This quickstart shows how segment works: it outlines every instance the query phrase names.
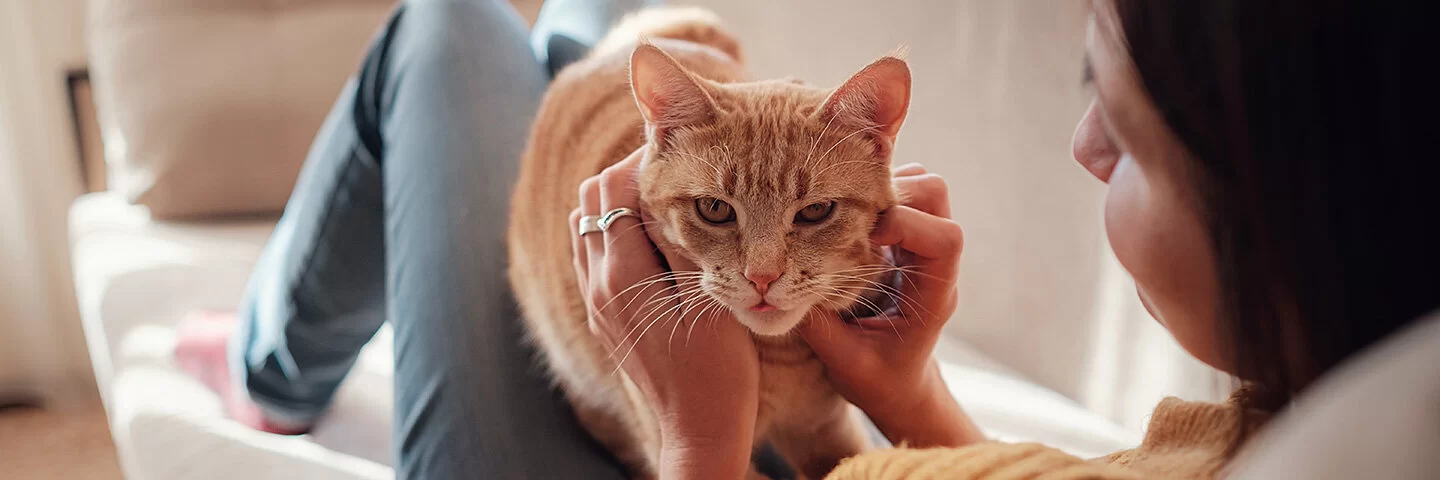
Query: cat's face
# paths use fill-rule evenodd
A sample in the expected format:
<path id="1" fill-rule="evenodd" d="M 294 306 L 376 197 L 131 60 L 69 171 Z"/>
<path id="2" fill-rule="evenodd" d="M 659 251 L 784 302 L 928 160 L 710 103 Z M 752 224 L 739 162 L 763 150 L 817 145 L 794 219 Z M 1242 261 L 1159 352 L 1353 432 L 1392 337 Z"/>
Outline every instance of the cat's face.
<path id="1" fill-rule="evenodd" d="M 879 213 L 897 203 L 890 181 L 890 150 L 909 100 L 909 73 L 902 60 L 883 58 L 834 91 L 780 81 L 721 85 L 694 79 L 657 50 L 643 54 L 643 48 L 632 59 L 632 78 L 641 108 L 649 123 L 650 149 L 640 179 L 642 205 L 652 229 L 658 227 L 659 241 L 695 262 L 701 269 L 698 284 L 713 302 L 699 302 L 692 310 L 727 307 L 740 322 L 761 336 L 789 333 L 812 309 L 846 311 L 877 293 L 889 262 L 869 238 Z"/>

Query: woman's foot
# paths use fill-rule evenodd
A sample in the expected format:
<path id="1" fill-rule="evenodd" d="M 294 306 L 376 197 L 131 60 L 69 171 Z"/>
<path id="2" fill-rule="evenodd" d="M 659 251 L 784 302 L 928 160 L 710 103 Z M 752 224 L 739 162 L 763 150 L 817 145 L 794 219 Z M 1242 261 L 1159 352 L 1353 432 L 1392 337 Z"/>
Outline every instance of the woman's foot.
<path id="1" fill-rule="evenodd" d="M 260 407 L 231 378 L 227 352 L 229 340 L 236 329 L 238 318 L 234 312 L 198 312 L 181 321 L 177 329 L 175 359 L 181 369 L 221 396 L 228 416 L 233 420 L 256 430 L 283 435 L 298 435 L 308 433 L 313 425 L 301 424 L 268 418 Z"/>

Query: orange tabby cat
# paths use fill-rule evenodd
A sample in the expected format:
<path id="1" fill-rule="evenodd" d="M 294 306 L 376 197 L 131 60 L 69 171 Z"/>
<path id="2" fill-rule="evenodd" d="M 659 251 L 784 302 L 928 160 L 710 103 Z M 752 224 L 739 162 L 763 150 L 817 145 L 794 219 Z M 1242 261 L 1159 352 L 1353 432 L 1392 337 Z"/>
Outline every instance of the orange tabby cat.
<path id="1" fill-rule="evenodd" d="M 889 173 L 890 152 L 909 105 L 910 74 L 903 60 L 887 56 L 865 68 L 836 90 L 820 89 L 789 81 L 748 82 L 737 43 L 708 12 L 694 9 L 651 9 L 625 21 L 587 57 L 561 72 L 548 91 L 534 124 L 515 194 L 509 234 L 512 282 L 532 336 L 586 429 L 626 463 L 637 477 L 653 477 L 659 453 L 659 432 L 649 407 L 614 362 L 620 357 L 603 348 L 586 327 L 586 310 L 572 264 L 568 213 L 577 207 L 579 183 L 649 142 L 638 186 L 652 236 L 694 261 L 703 271 L 704 300 L 726 308 L 753 334 L 761 360 L 761 397 L 756 442 L 771 441 L 790 463 L 809 477 L 821 477 L 842 459 L 864 450 L 868 442 L 853 410 L 828 384 L 823 365 L 792 329 L 813 310 L 845 311 L 872 302 L 863 297 L 887 270 L 885 257 L 868 238 L 880 212 L 896 204 Z M 654 40 L 636 45 L 641 35 Z"/>

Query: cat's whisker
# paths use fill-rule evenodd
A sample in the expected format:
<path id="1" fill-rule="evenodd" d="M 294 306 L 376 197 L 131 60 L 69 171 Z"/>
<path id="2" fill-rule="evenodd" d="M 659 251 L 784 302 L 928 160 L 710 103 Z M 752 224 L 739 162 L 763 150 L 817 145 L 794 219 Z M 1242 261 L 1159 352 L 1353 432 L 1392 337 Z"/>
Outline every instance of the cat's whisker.
<path id="1" fill-rule="evenodd" d="M 702 319 L 703 319 L 706 313 L 711 311 L 721 304 L 710 297 L 709 301 L 703 309 L 699 311 L 696 315 L 695 321 L 692 321 L 688 329 L 686 337 L 686 346 L 688 346 L 696 324 Z"/>
<path id="2" fill-rule="evenodd" d="M 628 329 L 617 346 L 616 350 L 611 352 L 606 358 L 613 357 L 618 351 L 619 347 L 624 345 L 625 341 L 640 328 L 644 321 L 637 322 Z M 646 304 L 641 306 L 640 310 L 644 310 L 645 306 L 657 301 L 662 302 L 667 298 L 674 298 L 675 294 L 672 293 L 663 297 L 658 300 L 649 300 Z M 656 291 L 650 296 L 653 298 L 669 291 L 668 289 Z M 644 315 L 636 315 L 635 318 L 644 318 Z M 624 311 L 626 312 L 630 311 L 627 307 Z M 663 303 L 658 304 L 663 306 Z"/>
<path id="3" fill-rule="evenodd" d="M 672 286 L 677 290 L 672 290 L 668 288 L 663 288 L 656 291 L 649 296 L 646 301 L 639 306 L 636 310 L 645 310 L 647 306 L 660 302 L 675 298 L 687 292 L 697 291 L 702 287 L 697 284 L 694 287 L 686 288 L 687 284 L 676 284 Z M 631 307 L 635 301 L 639 299 L 639 295 L 636 295 L 620 310 L 624 312 L 629 312 Z"/>
<path id="4" fill-rule="evenodd" d="M 688 347 L 696 324 L 700 323 L 705 317 L 706 313 L 711 311 L 720 304 L 712 298 L 707 298 L 708 301 L 704 302 L 704 307 L 702 308 L 696 313 L 687 330 L 687 334 L 685 338 L 685 345 Z"/>
<path id="5" fill-rule="evenodd" d="M 807 154 L 806 158 L 802 165 L 802 169 L 807 171 L 810 167 L 810 162 L 814 152 L 820 141 L 828 131 L 836 118 L 840 116 L 839 114 L 835 115 L 832 115 L 823 129 L 815 138 L 810 149 Z M 844 104 L 840 104 L 840 113 L 843 113 L 844 109 L 846 108 Z"/>
<path id="6" fill-rule="evenodd" d="M 817 295 L 828 303 L 834 307 L 831 309 L 838 313 L 848 310 L 844 302 L 853 303 L 857 303 L 854 297 L 843 294 L 844 292 L 834 287 L 824 285 L 822 290 L 821 288 L 812 289 L 812 293 Z M 837 298 L 845 302 L 835 301 Z"/>
<path id="7" fill-rule="evenodd" d="M 680 317 L 669 317 L 670 313 L 699 297 L 691 297 L 667 309 L 653 319 L 648 321 L 645 327 L 634 340 L 624 356 L 620 360 L 617 364 L 617 370 L 627 360 L 629 355 L 634 352 L 640 342 L 648 331 L 658 323 L 664 323 L 662 320 L 668 321 L 668 319 L 673 318 L 678 322 Z M 623 340 L 620 345 L 623 345 Z"/>
<path id="8" fill-rule="evenodd" d="M 858 134 L 879 129 L 880 125 L 873 125 L 859 129 L 843 137 L 830 147 L 816 162 L 823 162 L 826 157 L 840 144 L 852 137 Z M 813 176 L 818 178 L 821 175 L 819 174 Z M 876 165 L 882 165 L 879 163 L 874 163 Z"/>
<path id="9" fill-rule="evenodd" d="M 716 175 L 716 181 L 719 182 L 723 177 L 722 170 L 707 159 L 691 153 L 680 151 L 673 152 L 680 155 L 683 157 L 694 159 L 710 167 Z"/>
<path id="10" fill-rule="evenodd" d="M 853 297 L 854 301 L 865 304 L 865 306 L 878 314 L 883 314 L 884 310 L 872 301 L 860 294 L 831 287 L 834 292 Z"/>
<path id="11" fill-rule="evenodd" d="M 898 272 L 906 284 L 915 285 L 914 279 L 910 278 L 909 273 L 913 273 L 934 279 L 938 281 L 944 280 L 935 276 L 916 271 L 908 267 L 882 266 L 869 266 L 841 270 L 827 275 L 842 275 L 846 273 L 853 272 L 863 275 L 872 275 L 889 272 Z M 923 308 L 923 303 L 904 294 L 903 289 L 895 286 L 883 284 L 879 284 L 888 292 L 893 291 L 895 293 L 903 295 L 908 299 L 912 300 L 915 304 L 921 306 L 920 310 L 923 310 L 925 314 L 934 315 L 927 309 Z M 877 282 L 866 280 L 873 284 Z"/>
<path id="12" fill-rule="evenodd" d="M 808 311 L 813 312 L 822 317 L 826 314 L 825 310 L 821 308 L 819 304 L 812 304 Z M 831 328 L 830 322 L 821 322 L 826 326 L 824 326 L 826 333 L 827 339 L 831 338 Z M 813 316 L 805 321 L 820 321 L 815 317 Z M 820 300 L 824 301 L 823 296 Z"/>
<path id="13" fill-rule="evenodd" d="M 882 271 L 897 271 L 903 274 L 913 274 L 938 281 L 949 281 L 940 277 L 920 271 L 912 266 L 875 265 L 868 265 L 866 266 L 856 267 L 849 269 L 843 269 L 832 273 L 849 273 L 863 269 L 875 269 L 877 272 Z"/>
<path id="14" fill-rule="evenodd" d="M 678 328 L 685 320 L 694 308 L 707 305 L 711 300 L 709 296 L 701 294 L 690 297 L 684 303 L 690 303 L 690 305 L 683 309 L 677 316 L 676 324 L 673 328 L 669 340 L 667 340 L 667 346 L 673 353 L 673 339 Z M 695 320 L 691 320 L 692 326 Z"/>
<path id="15" fill-rule="evenodd" d="M 867 274 L 871 275 L 894 272 L 900 275 L 905 285 L 909 285 L 913 286 L 917 283 L 909 276 L 912 273 L 933 279 L 937 281 L 946 281 L 936 276 L 912 270 L 905 267 L 886 267 Z M 904 289 L 898 286 L 881 284 L 886 287 L 902 293 Z M 861 275 L 866 275 L 866 273 L 861 273 Z"/>
<path id="16" fill-rule="evenodd" d="M 634 350 L 638 344 L 640 337 L 637 337 L 635 342 L 631 344 L 630 348 L 625 353 L 616 364 L 615 370 L 612 371 L 612 375 L 620 372 L 624 362 Z M 647 325 L 641 332 L 641 336 L 657 323 L 662 317 L 657 317 L 652 320 L 644 321 L 637 323 L 637 325 L 642 324 Z M 617 345 L 616 352 L 612 352 L 611 358 L 613 358 L 613 353 L 617 353 L 619 349 L 624 346 L 624 342 L 623 338 L 621 343 Z"/>
<path id="17" fill-rule="evenodd" d="M 692 273 L 690 272 L 671 272 L 667 271 L 658 273 L 647 277 L 637 282 L 633 285 L 615 295 L 598 309 L 603 310 L 607 308 L 616 301 L 621 298 L 634 289 L 641 288 L 658 283 L 666 281 L 672 281 L 682 278 L 688 278 L 680 273 Z M 697 276 L 704 275 L 699 272 L 693 272 Z M 624 308 L 628 309 L 629 303 Z M 633 302 L 634 298 L 630 300 Z"/>
<path id="18" fill-rule="evenodd" d="M 828 274 L 830 277 L 843 280 L 856 280 L 867 283 L 871 287 L 865 287 L 865 291 L 873 291 L 884 294 L 888 296 L 899 305 L 902 299 L 912 310 L 919 310 L 928 315 L 934 315 L 929 310 L 924 308 L 920 302 L 902 291 L 892 286 L 878 282 L 859 276 Z"/>
<path id="19" fill-rule="evenodd" d="M 867 282 L 877 286 L 858 285 L 854 287 L 863 292 L 876 292 L 886 295 L 895 306 L 901 317 L 905 320 L 907 327 L 910 326 L 910 316 L 916 316 L 922 325 L 927 325 L 923 316 L 915 315 L 922 311 L 929 315 L 929 311 L 911 297 L 887 285 L 877 283 L 863 278 L 856 277 L 854 278 L 843 278 L 839 281 L 857 281 Z M 906 313 L 907 308 L 912 314 Z"/>
<path id="20" fill-rule="evenodd" d="M 677 299 L 689 294 L 701 291 L 703 287 L 697 286 L 676 285 L 674 290 L 661 290 L 656 294 L 665 293 L 664 296 L 650 300 L 639 306 L 636 310 L 645 311 L 646 314 L 653 313 L 653 310 L 646 311 L 647 308 L 662 308 L 665 302 Z"/>
<path id="21" fill-rule="evenodd" d="M 642 221 L 630 226 L 625 229 L 613 234 L 617 236 L 626 234 L 633 230 L 637 228 L 647 227 L 650 225 L 654 225 L 659 223 L 655 221 Z"/>
<path id="22" fill-rule="evenodd" d="M 675 305 L 667 309 L 658 316 L 668 323 L 672 318 L 675 322 L 676 326 L 672 328 L 672 332 L 667 342 L 667 350 L 669 354 L 673 355 L 673 337 L 680 324 L 684 319 L 684 312 L 689 310 L 695 303 L 700 301 L 707 297 L 701 295 L 687 297 Z M 631 348 L 633 350 L 646 333 L 642 331 L 635 341 Z M 680 313 L 675 313 L 678 309 Z"/>
<path id="23" fill-rule="evenodd" d="M 663 297 L 657 300 L 653 300 L 647 304 L 655 303 L 654 307 L 644 311 L 640 315 L 636 315 L 635 318 L 648 319 L 651 314 L 665 307 L 664 302 L 678 297 L 684 295 L 698 291 L 698 287 L 697 289 L 682 290 Z M 634 324 L 617 345 L 615 350 L 610 353 L 606 358 L 612 358 L 631 336 L 633 334 L 645 324 L 645 319 Z M 634 341 L 638 343 L 639 339 L 638 335 Z M 669 290 L 663 290 L 657 293 L 662 293 Z M 642 305 L 641 310 L 646 308 Z"/>
<path id="24" fill-rule="evenodd" d="M 844 165 L 857 164 L 875 166 L 879 165 L 872 161 L 864 160 L 853 160 L 836 163 L 828 166 L 816 173 L 815 176 L 819 177 L 830 170 Z"/>
<path id="25" fill-rule="evenodd" d="M 880 309 L 867 299 L 860 295 L 842 290 L 832 288 L 830 291 L 852 301 L 860 301 L 869 304 L 872 309 L 877 312 L 881 312 Z M 893 321 L 888 322 L 898 339 L 903 343 L 905 342 L 903 336 L 899 330 L 895 325 Z"/>

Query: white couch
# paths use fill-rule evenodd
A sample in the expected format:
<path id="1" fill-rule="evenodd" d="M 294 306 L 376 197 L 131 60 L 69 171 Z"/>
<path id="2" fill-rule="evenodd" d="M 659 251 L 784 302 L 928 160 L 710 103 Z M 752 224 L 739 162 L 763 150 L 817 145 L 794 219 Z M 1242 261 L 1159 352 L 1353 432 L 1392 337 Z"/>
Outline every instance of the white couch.
<path id="1" fill-rule="evenodd" d="M 126 476 L 133 479 L 212 479 L 269 478 L 342 479 L 392 478 L 390 440 L 392 399 L 390 335 L 385 329 L 367 348 L 330 411 L 312 435 L 284 437 L 255 432 L 225 419 L 218 397 L 180 372 L 173 362 L 174 327 L 180 319 L 197 310 L 233 310 L 237 305 L 251 268 L 273 226 L 274 216 L 248 216 L 202 221 L 163 221 L 152 219 L 148 207 L 127 203 L 133 199 L 171 202 L 160 211 L 177 212 L 174 194 L 137 195 L 131 187 L 167 179 L 160 172 L 170 163 L 208 155 L 206 126 L 223 127 L 226 141 L 236 140 L 235 128 L 276 116 L 313 122 L 312 133 L 363 45 L 364 36 L 352 32 L 372 30 L 384 16 L 385 1 L 273 0 L 253 2 L 202 0 L 92 0 L 92 60 L 111 165 L 120 167 L 121 191 L 87 195 L 73 205 L 70 222 L 75 285 L 92 360 Z M 1137 444 L 1140 434 L 1121 428 L 1063 396 L 1035 385 L 952 339 L 937 352 L 954 393 L 989 434 L 1001 440 L 1040 440 L 1082 455 L 1097 455 Z M 225 49 L 255 48 L 255 44 L 229 36 L 265 36 L 271 49 L 279 37 L 289 42 L 282 57 L 245 52 L 245 69 L 264 72 L 264 85 L 243 84 L 254 75 L 224 75 L 229 62 L 195 63 L 194 58 L 226 55 Z M 250 158 L 294 167 L 308 137 L 291 135 L 282 140 L 288 144 L 244 143 Z M 345 41 L 334 39 L 335 22 L 354 22 Z M 204 200 L 235 208 L 255 205 L 212 196 Z M 225 175 L 197 173 L 193 165 L 169 170 L 211 179 Z M 180 103 L 163 83 L 171 81 L 188 93 Z M 317 59 L 316 68 L 301 68 L 307 55 Z M 327 40 L 306 44 L 306 37 L 324 34 Z M 132 51 L 165 47 L 175 52 Z M 142 164 L 141 174 L 126 164 Z M 208 49 L 203 56 L 187 49 Z M 239 97 L 245 108 L 234 108 Z"/>
<path id="2" fill-rule="evenodd" d="M 392 477 L 390 451 L 391 407 L 391 340 L 387 329 L 371 342 L 339 394 L 334 408 L 310 436 L 284 437 L 255 432 L 225 419 L 219 397 L 182 373 L 173 362 L 174 325 L 187 314 L 198 310 L 232 310 L 238 303 L 250 269 L 273 226 L 271 218 L 188 223 L 152 222 L 144 208 L 128 204 L 115 194 L 103 193 L 84 196 L 72 208 L 71 225 L 77 294 L 92 357 L 126 475 L 133 479 L 204 478 L 208 479 L 271 478 L 339 479 Z M 1062 396 L 1032 384 L 963 345 L 954 341 L 941 345 L 938 355 L 944 362 L 944 374 L 956 396 L 985 431 L 1000 440 L 1039 440 L 1082 455 L 1097 455 L 1137 444 L 1138 434 L 1119 427 Z"/>

